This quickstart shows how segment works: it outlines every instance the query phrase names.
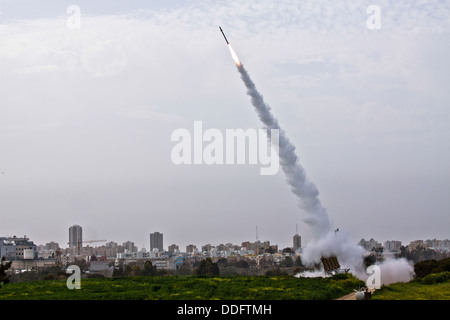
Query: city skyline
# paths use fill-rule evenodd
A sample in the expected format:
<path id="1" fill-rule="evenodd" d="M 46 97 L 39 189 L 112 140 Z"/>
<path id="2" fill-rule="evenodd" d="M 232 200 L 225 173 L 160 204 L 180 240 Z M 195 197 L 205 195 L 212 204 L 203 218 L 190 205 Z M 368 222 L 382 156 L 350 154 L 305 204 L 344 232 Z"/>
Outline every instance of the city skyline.
<path id="1" fill-rule="evenodd" d="M 281 248 L 276 244 L 256 239 L 254 242 L 246 241 L 240 244 L 229 243 L 216 245 L 207 244 L 199 246 L 193 244 L 187 245 L 185 250 L 174 244 L 168 246 L 167 250 L 162 247 L 162 234 L 154 231 L 151 244 L 160 246 L 150 251 L 137 246 L 131 241 L 127 241 L 121 244 L 112 241 L 96 246 L 87 245 L 82 247 L 72 246 L 66 248 L 53 241 L 45 244 L 37 244 L 27 237 L 0 237 L 0 256 L 15 262 L 15 268 L 27 269 L 33 267 L 43 268 L 64 263 L 69 263 L 81 258 L 87 261 L 102 261 L 103 268 L 108 264 L 107 260 L 117 262 L 124 261 L 132 262 L 137 260 L 150 259 L 164 269 L 173 269 L 177 264 L 181 263 L 188 257 L 196 259 L 208 257 L 215 258 L 225 258 L 238 256 L 253 259 L 264 256 L 269 256 L 279 262 L 285 257 L 294 255 L 302 259 L 305 252 L 300 243 L 302 238 L 297 234 L 293 236 L 293 247 Z M 389 256 L 395 254 L 408 257 L 416 262 L 424 257 L 425 252 L 428 257 L 444 258 L 450 253 L 450 239 L 438 239 L 416 240 L 407 244 L 403 244 L 399 241 L 392 240 L 382 243 L 372 238 L 369 240 L 361 239 L 358 244 L 365 253 L 378 255 L 382 252 Z M 75 226 L 77 233 L 81 233 L 80 226 Z M 89 240 L 84 242 L 105 242 Z M 72 227 L 69 232 L 72 234 Z"/>
<path id="2" fill-rule="evenodd" d="M 292 237 L 298 234 L 301 238 L 301 245 L 304 246 L 310 241 L 307 236 L 300 234 L 297 226 L 293 228 L 292 233 L 283 234 L 283 237 L 276 237 L 272 239 L 258 232 L 258 226 L 249 226 L 249 234 L 239 239 L 227 240 L 226 236 L 216 241 L 213 236 L 211 239 L 205 239 L 200 235 L 194 236 L 184 239 L 171 234 L 170 230 L 160 233 L 163 234 L 167 233 L 168 240 L 164 240 L 164 244 L 166 248 L 171 245 L 175 244 L 183 248 L 191 244 L 199 246 L 210 244 L 214 246 L 221 244 L 231 243 L 240 245 L 242 243 L 248 241 L 267 241 L 278 244 L 280 248 L 292 247 Z M 155 232 L 150 231 L 138 236 L 121 234 L 117 236 L 110 233 L 110 237 L 103 236 L 109 233 L 99 233 L 96 228 L 90 226 L 84 227 L 79 224 L 74 224 L 73 226 L 79 226 L 89 234 L 86 238 L 83 234 L 82 238 L 87 239 L 91 239 L 95 241 L 99 239 L 105 239 L 104 243 L 112 241 L 118 243 L 123 243 L 127 241 L 134 242 L 136 246 L 150 250 L 150 234 Z M 65 226 L 67 229 L 60 233 L 59 237 L 53 237 L 47 235 L 44 237 L 34 237 L 33 233 L 15 232 L 4 232 L 2 235 L 10 237 L 22 235 L 36 240 L 33 241 L 38 244 L 43 244 L 51 242 L 59 243 L 61 247 L 69 247 L 70 237 L 66 230 L 72 226 Z M 425 234 L 425 235 L 407 238 L 391 237 L 379 237 L 371 234 L 363 235 L 359 238 L 351 237 L 356 244 L 362 239 L 375 239 L 383 243 L 386 241 L 399 241 L 404 245 L 417 240 L 436 239 L 446 239 L 450 237 L 442 236 L 441 237 L 431 234 Z M 86 244 L 91 246 L 93 244 Z"/>
<path id="3" fill-rule="evenodd" d="M 157 230 L 164 234 L 164 243 L 177 245 L 252 241 L 258 225 L 259 238 L 288 248 L 297 229 L 305 246 L 312 233 L 303 220 L 305 213 L 298 206 L 283 172 L 266 176 L 260 175 L 260 164 L 209 164 L 176 165 L 170 158 L 174 143 L 170 136 L 177 128 L 193 132 L 196 121 L 202 121 L 203 128 L 224 132 L 228 129 L 262 129 L 218 27 L 222 27 L 229 41 L 292 142 L 309 178 L 318 188 L 320 201 L 327 210 L 332 228 L 347 232 L 356 244 L 362 237 L 407 242 L 419 239 L 448 238 L 450 199 L 447 195 L 450 184 L 450 149 L 446 147 L 450 138 L 449 106 L 450 4 L 446 2 L 429 3 L 404 1 L 360 2 L 344 1 L 340 6 L 321 1 L 238 2 L 219 3 L 188 1 L 95 1 L 62 2 L 25 0 L 20 2 L 2 0 L 0 11 L 0 58 L 2 98 L 0 109 L 0 211 L 3 217 L 0 235 L 26 235 L 39 243 L 51 241 L 67 243 L 67 227 L 76 224 L 83 226 L 83 238 L 133 242 L 140 247 L 149 247 L 148 234 Z M 378 6 L 382 21 L 379 28 L 370 28 L 373 16 L 372 5 Z"/>
<path id="4" fill-rule="evenodd" d="M 225 241 L 221 242 L 207 241 L 200 242 L 186 241 L 183 243 L 167 243 L 163 246 L 163 234 L 157 231 L 149 233 L 149 246 L 143 245 L 142 246 L 130 239 L 119 241 L 112 239 L 99 240 L 93 239 L 84 241 L 80 240 L 80 243 L 87 242 L 79 247 L 98 247 L 107 246 L 111 243 L 126 246 L 132 245 L 138 249 L 145 249 L 147 252 L 152 250 L 152 235 L 154 235 L 155 246 L 161 246 L 162 248 L 158 247 L 159 252 L 166 251 L 171 251 L 169 247 L 176 246 L 182 252 L 188 251 L 188 247 L 194 246 L 199 250 L 204 246 L 216 247 L 229 244 L 240 246 L 245 245 L 245 243 L 262 243 L 267 242 L 278 247 L 279 250 L 290 248 L 295 249 L 300 247 L 302 248 L 306 245 L 302 236 L 297 233 L 293 234 L 290 240 L 290 245 L 281 245 L 277 242 L 269 239 L 259 240 L 258 229 L 256 228 L 255 238 L 238 241 Z M 367 250 L 371 251 L 369 247 L 386 247 L 399 249 L 402 246 L 416 245 L 419 243 L 430 242 L 443 240 L 448 242 L 448 239 L 432 237 L 424 238 L 416 238 L 413 240 L 404 241 L 396 239 L 379 239 L 371 237 L 363 237 L 356 242 Z M 37 246 L 52 245 L 58 244 L 61 249 L 67 249 L 74 247 L 70 242 L 60 242 L 53 240 L 42 242 L 38 242 L 24 234 L 22 238 L 28 238 L 34 242 Z M 69 240 L 75 231 L 75 238 L 82 239 L 82 226 L 78 225 L 69 226 Z M 8 235 L 6 237 L 12 238 L 18 235 Z M 99 244 L 93 245 L 96 242 L 100 242 Z M 334 231 L 339 233 L 339 230 Z"/>

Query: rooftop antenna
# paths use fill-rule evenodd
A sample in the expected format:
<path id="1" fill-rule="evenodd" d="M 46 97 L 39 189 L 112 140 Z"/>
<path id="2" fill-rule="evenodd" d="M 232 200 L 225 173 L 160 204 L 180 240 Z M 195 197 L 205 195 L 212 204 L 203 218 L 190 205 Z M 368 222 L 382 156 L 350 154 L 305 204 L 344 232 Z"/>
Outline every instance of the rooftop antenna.
<path id="1" fill-rule="evenodd" d="M 256 225 L 256 241 L 258 241 L 258 228 Z"/>

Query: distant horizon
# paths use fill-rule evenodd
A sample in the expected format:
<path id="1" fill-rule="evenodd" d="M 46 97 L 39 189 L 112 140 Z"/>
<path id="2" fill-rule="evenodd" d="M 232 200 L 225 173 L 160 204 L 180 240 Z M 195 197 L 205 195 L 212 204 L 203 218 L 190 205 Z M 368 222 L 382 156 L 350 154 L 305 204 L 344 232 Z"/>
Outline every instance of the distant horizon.
<path id="1" fill-rule="evenodd" d="M 184 250 L 187 246 L 191 244 L 196 246 L 200 251 L 202 246 L 209 244 L 215 247 L 221 244 L 225 245 L 230 242 L 233 245 L 240 245 L 244 242 L 254 242 L 259 241 L 262 243 L 266 241 L 269 241 L 271 245 L 278 245 L 278 250 L 281 250 L 285 248 L 292 248 L 293 246 L 292 239 L 295 234 L 295 232 L 290 239 L 291 245 L 280 246 L 280 244 L 269 239 L 262 240 L 251 239 L 243 240 L 239 242 L 234 242 L 230 241 L 224 242 L 216 242 L 208 241 L 200 244 L 192 242 L 185 242 L 185 245 L 181 245 L 177 243 L 170 243 L 166 244 L 166 239 L 165 241 L 163 237 L 164 246 L 164 250 L 167 251 L 166 249 L 170 246 L 174 244 L 179 246 L 180 252 L 184 252 Z M 442 238 L 432 237 L 422 238 L 418 238 L 411 240 L 404 241 L 400 239 L 379 239 L 375 237 L 363 237 L 356 241 L 356 243 L 363 239 L 367 241 L 373 239 L 378 242 L 383 246 L 386 241 L 401 241 L 402 245 L 406 247 L 409 244 L 414 241 L 420 240 L 424 241 L 429 240 L 445 240 L 450 238 Z M 151 231 L 148 236 L 148 244 L 143 246 L 136 242 L 130 239 L 122 241 L 109 240 L 99 243 L 88 243 L 82 246 L 85 247 L 99 247 L 104 245 L 107 243 L 112 242 L 117 243 L 119 246 L 128 241 L 133 242 L 136 247 L 140 250 L 140 249 L 144 248 L 149 252 L 150 244 L 150 233 L 156 232 L 158 231 Z M 38 246 L 40 245 L 44 246 L 48 243 L 55 242 L 53 243 L 58 243 L 59 247 L 63 249 L 67 249 L 70 248 L 66 242 L 66 246 L 61 246 L 61 242 L 51 240 L 44 242 L 37 242 L 31 237 L 27 235 L 23 235 L 31 241 Z M 0 237 L 23 237 L 16 234 L 12 235 L 0 235 Z M 304 238 L 299 234 L 302 238 L 302 247 L 305 247 Z M 90 239 L 82 241 L 95 240 L 101 240 L 99 239 Z M 84 240 L 84 234 L 83 237 Z"/>

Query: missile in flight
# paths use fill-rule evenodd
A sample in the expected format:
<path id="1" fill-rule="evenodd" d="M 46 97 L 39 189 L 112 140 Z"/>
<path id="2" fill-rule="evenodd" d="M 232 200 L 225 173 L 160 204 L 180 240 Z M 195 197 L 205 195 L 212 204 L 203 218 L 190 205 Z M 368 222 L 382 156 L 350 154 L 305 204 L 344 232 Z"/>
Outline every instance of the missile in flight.
<path id="1" fill-rule="evenodd" d="M 228 46 L 229 43 L 221 27 L 219 25 L 219 28 L 221 32 L 222 33 L 225 40 Z"/>

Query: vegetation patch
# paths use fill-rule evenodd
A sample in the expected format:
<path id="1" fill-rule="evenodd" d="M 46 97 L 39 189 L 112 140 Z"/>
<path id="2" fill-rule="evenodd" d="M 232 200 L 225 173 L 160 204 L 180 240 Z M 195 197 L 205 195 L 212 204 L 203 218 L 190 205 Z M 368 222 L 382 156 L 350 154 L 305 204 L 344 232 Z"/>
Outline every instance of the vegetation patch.
<path id="1" fill-rule="evenodd" d="M 230 277 L 210 276 L 142 276 L 107 278 L 86 278 L 81 280 L 81 289 L 68 290 L 65 280 L 59 279 L 13 283 L 9 283 L 0 289 L 0 300 L 40 300 L 44 299 L 57 300 L 75 300 L 79 299 L 90 300 L 141 300 L 145 299 L 158 300 L 210 300 L 214 299 L 225 300 L 300 300 L 335 299 L 351 292 L 355 289 L 361 287 L 364 283 L 350 274 L 344 276 L 324 278 L 298 278 L 291 276 L 234 276 Z"/>
<path id="2" fill-rule="evenodd" d="M 407 283 L 397 283 L 386 286 L 382 286 L 381 290 L 376 290 L 372 296 L 372 299 L 379 300 L 450 300 L 450 272 L 447 271 L 434 274 L 429 274 L 421 278 L 417 278 Z"/>

